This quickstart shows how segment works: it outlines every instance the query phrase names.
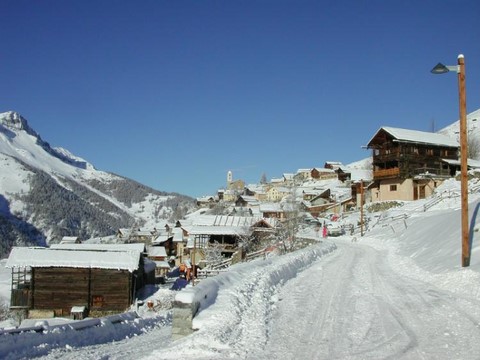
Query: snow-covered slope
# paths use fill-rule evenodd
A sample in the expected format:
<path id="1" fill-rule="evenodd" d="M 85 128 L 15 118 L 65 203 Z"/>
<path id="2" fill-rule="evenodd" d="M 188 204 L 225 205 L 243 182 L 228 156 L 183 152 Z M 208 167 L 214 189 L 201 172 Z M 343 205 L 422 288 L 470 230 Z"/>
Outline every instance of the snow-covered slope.
<path id="1" fill-rule="evenodd" d="M 467 114 L 467 137 L 471 139 L 475 139 L 476 142 L 480 142 L 480 133 L 479 129 L 480 125 L 480 109 L 479 109 Z M 459 139 L 459 135 L 460 121 L 458 120 L 437 132 L 451 137 L 457 140 Z"/>
<path id="2" fill-rule="evenodd" d="M 190 209 L 193 205 L 193 199 L 177 194 L 169 194 L 149 188 L 132 180 L 107 172 L 96 170 L 92 164 L 62 148 L 53 148 L 30 127 L 26 119 L 15 112 L 0 113 L 0 220 L 4 228 L 0 232 L 0 258 L 12 244 L 58 241 L 62 236 L 73 235 L 83 237 L 112 235 L 119 227 L 129 227 L 134 225 L 154 226 L 162 219 L 166 219 L 172 215 L 177 204 L 182 204 L 181 209 Z"/>

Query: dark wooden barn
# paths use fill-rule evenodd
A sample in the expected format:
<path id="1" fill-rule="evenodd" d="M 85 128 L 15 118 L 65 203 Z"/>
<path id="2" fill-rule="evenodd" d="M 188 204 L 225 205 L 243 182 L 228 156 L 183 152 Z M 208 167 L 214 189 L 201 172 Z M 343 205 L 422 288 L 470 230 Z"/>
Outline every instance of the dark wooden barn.
<path id="1" fill-rule="evenodd" d="M 141 251 L 127 250 L 62 249 L 17 247 L 12 249 L 6 264 L 12 271 L 11 309 L 23 309 L 33 313 L 36 311 L 53 316 L 72 316 L 72 309 L 84 309 L 82 316 L 102 316 L 107 314 L 125 311 L 133 304 L 137 291 L 145 285 L 144 259 Z"/>

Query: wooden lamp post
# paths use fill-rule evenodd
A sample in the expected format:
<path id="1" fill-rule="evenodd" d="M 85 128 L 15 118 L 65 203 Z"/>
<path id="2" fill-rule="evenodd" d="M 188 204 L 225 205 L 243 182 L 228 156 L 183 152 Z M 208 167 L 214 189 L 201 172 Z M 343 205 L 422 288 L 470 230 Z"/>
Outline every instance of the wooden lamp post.
<path id="1" fill-rule="evenodd" d="M 470 246 L 469 239 L 468 216 L 468 177 L 467 158 L 468 154 L 467 149 L 467 138 L 466 105 L 465 74 L 465 68 L 464 57 L 461 53 L 458 57 L 458 66 L 446 66 L 440 63 L 435 66 L 431 71 L 434 74 L 443 74 L 452 71 L 456 71 L 458 75 L 459 103 L 460 123 L 460 139 L 461 161 L 461 221 L 462 243 L 462 267 L 468 267 L 470 264 Z"/>

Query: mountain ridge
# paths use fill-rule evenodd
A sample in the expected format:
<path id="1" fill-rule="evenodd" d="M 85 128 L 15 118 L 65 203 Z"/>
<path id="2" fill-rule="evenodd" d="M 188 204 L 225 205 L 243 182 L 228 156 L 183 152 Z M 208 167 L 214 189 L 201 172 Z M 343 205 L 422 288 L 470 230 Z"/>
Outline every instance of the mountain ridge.
<path id="1" fill-rule="evenodd" d="M 42 245 L 60 241 L 63 236 L 77 236 L 83 239 L 98 236 L 109 236 L 122 227 L 158 226 L 159 223 L 181 217 L 195 207 L 193 199 L 185 195 L 164 192 L 153 189 L 134 180 L 112 173 L 96 170 L 92 164 L 62 148 L 54 148 L 29 126 L 28 121 L 15 111 L 0 113 L 0 170 L 0 223 L 3 231 L 0 231 L 0 257 L 5 256 L 11 247 L 17 245 Z"/>

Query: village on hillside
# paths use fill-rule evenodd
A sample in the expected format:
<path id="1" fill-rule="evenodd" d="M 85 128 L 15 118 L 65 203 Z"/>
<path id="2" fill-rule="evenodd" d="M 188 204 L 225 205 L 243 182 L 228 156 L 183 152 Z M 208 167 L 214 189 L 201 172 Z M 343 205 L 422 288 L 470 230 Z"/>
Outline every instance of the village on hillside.
<path id="1" fill-rule="evenodd" d="M 217 194 L 197 199 L 198 210 L 174 223 L 163 223 L 147 229 L 133 227 L 121 229 L 112 237 L 82 241 L 75 237 L 65 237 L 60 244 L 53 244 L 47 248 L 13 248 L 5 266 L 12 269 L 11 310 L 19 312 L 25 318 L 68 317 L 75 319 L 104 316 L 127 311 L 141 296 L 142 290 L 148 285 L 162 285 L 168 277 L 183 277 L 194 284 L 207 276 L 212 276 L 234 263 L 295 250 L 308 244 L 296 236 L 300 227 L 313 226 L 319 238 L 346 234 L 361 236 L 368 227 L 368 207 L 378 203 L 387 206 L 430 197 L 445 180 L 455 178 L 460 168 L 458 142 L 445 135 L 382 126 L 366 145 L 373 155 L 360 164 L 346 166 L 339 162 L 326 161 L 323 166 L 301 169 L 258 184 L 246 184 L 229 171 L 226 175 L 225 188 L 219 189 Z M 477 162 L 469 159 L 469 168 L 479 167 Z"/>

